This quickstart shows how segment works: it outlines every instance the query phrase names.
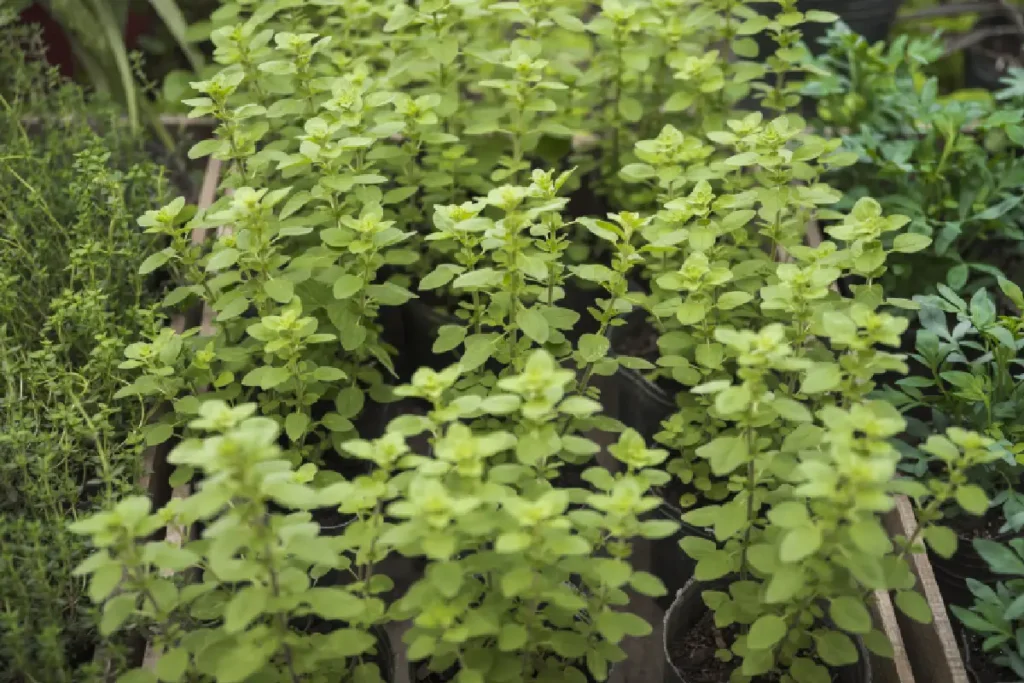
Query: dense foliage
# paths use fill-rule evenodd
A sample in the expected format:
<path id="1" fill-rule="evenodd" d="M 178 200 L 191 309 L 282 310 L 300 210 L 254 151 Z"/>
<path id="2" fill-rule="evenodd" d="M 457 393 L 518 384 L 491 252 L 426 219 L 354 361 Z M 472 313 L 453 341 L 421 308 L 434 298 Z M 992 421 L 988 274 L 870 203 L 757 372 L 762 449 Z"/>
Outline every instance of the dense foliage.
<path id="1" fill-rule="evenodd" d="M 417 672 L 460 683 L 603 680 L 624 657 L 623 638 L 648 635 L 652 627 L 631 612 L 632 594 L 664 596 L 665 577 L 692 559 L 733 683 L 773 676 L 797 683 L 822 683 L 869 652 L 892 653 L 865 604 L 872 591 L 887 591 L 907 617 L 931 620 L 907 561 L 911 552 L 953 557 L 959 536 L 949 518 L 1002 511 L 1010 529 L 1024 521 L 1014 480 L 1020 476 L 1021 322 L 992 292 L 1024 305 L 1013 267 L 1020 238 L 1017 145 L 1024 127 L 1013 84 L 991 103 L 943 99 L 923 70 L 937 53 L 929 40 L 872 46 L 836 27 L 816 59 L 801 42 L 802 27 L 836 19 L 790 0 L 420 1 L 224 0 L 209 22 L 217 70 L 192 84 L 191 115 L 215 119 L 216 131 L 188 154 L 224 163 L 217 199 L 208 209 L 167 197 L 156 169 L 132 165 L 138 146 L 112 123 L 95 134 L 96 111 L 32 66 L 9 70 L 3 200 L 2 301 L 12 320 L 2 331 L 10 503 L 28 513 L 4 520 L 37 555 L 44 543 L 58 549 L 63 581 L 38 589 L 25 571 L 9 584 L 33 617 L 16 617 L 4 642 L 20 668 L 44 664 L 71 681 L 88 678 L 69 639 L 94 642 L 77 577 L 85 577 L 102 639 L 146 639 L 158 663 L 98 653 L 121 683 L 175 681 L 377 682 L 392 676 L 386 625 L 408 620 L 404 647 Z M 169 458 L 188 495 L 157 509 L 134 489 L 142 448 L 180 439 Z M 633 565 L 634 546 L 676 534 L 689 525 L 674 562 L 647 574 Z M 881 522 L 899 494 L 911 498 L 920 524 L 913 538 L 891 538 Z M 171 330 L 164 315 L 204 306 L 211 326 Z M 660 397 L 665 420 L 635 420 L 637 393 Z M 18 641 L 27 618 L 52 635 L 37 645 Z M 912 365 L 898 352 L 912 321 L 920 320 Z M 89 538 L 93 551 L 69 579 L 65 568 L 83 555 L 70 533 Z M 189 530 L 180 546 L 159 536 L 168 523 Z M 1005 246 L 1005 263 L 983 258 L 991 245 Z M 396 584 L 395 563 L 413 568 L 411 581 Z M 1010 584 L 978 599 L 1011 601 Z M 4 546 L 9 573 L 22 561 Z M 25 122 L 40 100 L 49 113 Z M 817 108 L 814 126 L 797 113 Z"/>
<path id="2" fill-rule="evenodd" d="M 145 405 L 113 400 L 122 382 L 118 369 L 127 341 L 160 328 L 153 308 L 152 283 L 138 273 L 139 265 L 154 241 L 133 226 L 133 217 L 164 195 L 167 187 L 160 168 L 151 163 L 139 139 L 117 123 L 118 110 L 85 98 L 80 89 L 62 82 L 40 63 L 36 34 L 8 26 L 0 51 L 0 365 L 3 374 L 0 395 L 0 600 L 4 606 L 0 632 L 0 681 L 21 681 L 44 670 L 52 681 L 82 681 L 98 640 L 84 585 L 70 573 L 85 555 L 85 544 L 66 530 L 67 522 L 133 491 L 140 473 L 142 443 L 130 437 L 147 417 Z"/>

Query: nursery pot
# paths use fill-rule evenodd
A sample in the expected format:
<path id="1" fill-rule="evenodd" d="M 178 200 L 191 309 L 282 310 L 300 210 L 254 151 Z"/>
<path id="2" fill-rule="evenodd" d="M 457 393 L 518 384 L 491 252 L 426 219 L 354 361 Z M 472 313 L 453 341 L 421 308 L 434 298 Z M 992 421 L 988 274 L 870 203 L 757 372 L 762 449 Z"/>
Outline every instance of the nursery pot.
<path id="1" fill-rule="evenodd" d="M 980 18 L 973 28 L 978 31 L 1013 31 L 1013 33 L 1002 33 L 987 38 L 966 48 L 964 52 L 964 85 L 968 88 L 978 88 L 994 91 L 1003 87 L 1000 81 L 1006 74 L 1009 66 L 1021 65 L 1022 42 L 1012 19 L 1005 14 L 999 13 Z"/>
<path id="2" fill-rule="evenodd" d="M 691 579 L 679 592 L 664 618 L 663 639 L 664 654 L 666 661 L 664 683 L 727 683 L 731 669 L 724 663 L 721 677 L 704 669 L 697 669 L 701 662 L 708 662 L 712 667 L 717 660 L 713 656 L 719 646 L 713 634 L 702 634 L 698 628 L 708 624 L 709 610 L 701 596 L 705 590 L 725 591 L 733 578 L 728 577 L 710 582 L 701 582 Z M 854 638 L 859 654 L 858 663 L 832 670 L 833 683 L 871 683 L 872 677 L 869 656 L 860 639 Z M 693 657 L 707 653 L 692 666 L 687 666 L 683 659 L 684 654 Z"/>
<path id="3" fill-rule="evenodd" d="M 830 12 L 837 15 L 852 31 L 864 37 L 868 42 L 873 43 L 883 40 L 887 37 L 904 0 L 798 0 L 797 6 L 800 11 L 818 10 Z M 818 53 L 821 49 L 819 42 L 831 25 L 817 22 L 807 22 L 800 26 L 804 41 L 813 53 Z M 757 39 L 760 49 L 760 58 L 763 59 L 774 52 L 775 46 L 770 37 L 761 35 Z M 778 5 L 773 3 L 758 3 L 756 6 L 761 13 L 770 17 L 778 13 Z"/>
<path id="4" fill-rule="evenodd" d="M 944 600 L 948 603 L 967 607 L 973 603 L 974 599 L 967 585 L 967 579 L 974 579 L 986 585 L 993 585 L 998 581 L 1007 579 L 1006 575 L 998 574 L 992 571 L 975 549 L 972 542 L 977 536 L 964 529 L 955 529 L 958 539 L 957 550 L 951 558 L 944 558 L 929 550 L 929 559 L 931 563 Z M 1020 532 L 1010 532 L 993 536 L 991 540 L 1004 544 L 1021 536 Z"/>

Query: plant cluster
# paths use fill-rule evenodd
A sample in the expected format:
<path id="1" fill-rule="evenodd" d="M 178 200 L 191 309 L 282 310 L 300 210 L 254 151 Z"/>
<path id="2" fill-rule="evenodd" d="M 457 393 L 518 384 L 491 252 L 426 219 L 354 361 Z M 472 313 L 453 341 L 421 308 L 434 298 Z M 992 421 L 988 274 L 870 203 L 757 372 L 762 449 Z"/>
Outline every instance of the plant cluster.
<path id="1" fill-rule="evenodd" d="M 1024 678 L 1024 648 L 1020 636 L 1024 624 L 1024 540 L 1016 539 L 1005 545 L 985 539 L 976 539 L 973 546 L 994 572 L 1011 577 L 990 586 L 973 579 L 967 581 L 974 598 L 973 604 L 968 608 L 955 605 L 950 608 L 956 617 L 971 631 L 983 640 L 981 649 L 985 653 L 996 653 L 992 660 L 1007 673 L 1011 672 L 1019 678 Z"/>
<path id="2" fill-rule="evenodd" d="M 979 286 L 992 285 L 997 277 L 1019 279 L 1023 239 L 1020 185 L 1024 168 L 1015 149 L 1024 142 L 1024 112 L 1018 92 L 1011 83 L 993 98 L 968 98 L 940 94 L 937 78 L 926 73 L 943 50 L 936 38 L 910 38 L 905 35 L 889 43 L 868 44 L 862 37 L 836 26 L 824 38 L 824 52 L 815 62 L 816 75 L 806 83 L 805 92 L 817 100 L 819 125 L 843 130 L 844 147 L 857 155 L 857 161 L 829 178 L 846 190 L 847 203 L 864 194 L 877 198 L 886 210 L 909 216 L 911 232 L 933 238 L 931 249 L 895 260 L 885 283 L 891 294 L 907 297 L 924 292 L 917 283 L 943 283 L 961 295 L 971 295 Z"/>
<path id="3" fill-rule="evenodd" d="M 1007 529 L 1018 530 L 1024 525 L 1024 498 L 1018 488 L 1024 462 L 1024 425 L 1021 420 L 1024 398 L 1024 329 L 1019 311 L 1024 311 L 1024 297 L 1016 284 L 1000 279 L 999 286 L 1018 312 L 1014 315 L 998 316 L 996 304 L 985 288 L 977 290 L 968 303 L 945 285 L 938 284 L 939 295 L 918 298 L 922 306 L 918 313 L 921 327 L 916 333 L 915 373 L 897 381 L 896 386 L 887 390 L 888 400 L 908 414 L 909 434 L 916 442 L 925 439 L 930 426 L 941 428 L 957 426 L 975 430 L 994 440 L 1000 453 L 999 459 L 969 474 L 971 479 L 985 488 L 994 506 L 998 506 Z M 905 469 L 919 476 L 928 468 L 929 459 L 909 448 L 905 448 Z M 951 330 L 947 320 L 948 314 L 954 314 L 956 323 Z"/>
<path id="4" fill-rule="evenodd" d="M 133 437 L 150 408 L 140 403 L 128 404 L 113 398 L 123 382 L 119 369 L 128 340 L 157 330 L 162 324 L 152 306 L 154 283 L 137 272 L 146 252 L 154 248 L 152 240 L 133 227 L 133 217 L 167 193 L 162 170 L 150 162 L 141 141 L 116 122 L 116 111 L 90 99 L 42 66 L 37 35 L 17 29 L 0 46 L 0 338 L 0 459 L 3 475 L 0 487 L 0 602 L 5 606 L 0 624 L 0 681 L 22 681 L 43 671 L 54 681 L 82 680 L 91 669 L 93 650 L 101 644 L 81 582 L 70 574 L 87 553 L 86 545 L 67 531 L 67 521 L 93 513 L 136 489 L 144 443 Z"/>
<path id="5" fill-rule="evenodd" d="M 990 438 L 954 425 L 924 445 L 945 467 L 925 482 L 893 480 L 901 456 L 889 441 L 905 428 L 897 409 L 871 396 L 882 374 L 907 372 L 896 348 L 907 325 L 882 287 L 893 254 L 921 254 L 933 241 L 868 196 L 844 210 L 829 178 L 858 160 L 840 141 L 812 133 L 799 115 L 801 76 L 815 69 L 800 41 L 800 24 L 834 19 L 781 0 L 770 16 L 739 0 L 665 0 L 585 2 L 450 0 L 327 3 L 227 1 L 212 17 L 219 73 L 193 84 L 192 115 L 215 117 L 219 127 L 190 154 L 220 158 L 228 168 L 218 201 L 201 213 L 180 197 L 138 221 L 162 245 L 140 265 L 141 273 L 170 272 L 176 283 L 162 301 L 170 309 L 202 301 L 214 314 L 214 335 L 167 330 L 127 347 L 122 367 L 133 375 L 121 398 L 167 402 L 172 408 L 142 431 L 149 444 L 190 435 L 173 453 L 175 484 L 193 484 L 193 495 L 153 512 L 145 499 L 130 498 L 72 527 L 98 549 L 82 566 L 105 633 L 144 632 L 162 655 L 156 671 L 130 669 L 126 681 L 377 681 L 388 676 L 382 625 L 409 619 L 408 657 L 460 682 L 605 680 L 626 635 L 645 635 L 651 627 L 626 611 L 629 588 L 650 596 L 665 592 L 661 581 L 629 564 L 634 541 L 671 536 L 678 524 L 648 514 L 681 491 L 688 523 L 711 528 L 715 541 L 687 537 L 681 548 L 697 561 L 697 581 L 726 579 L 728 590 L 703 593 L 717 625 L 737 633 L 720 656 L 738 661 L 733 678 L 739 682 L 773 672 L 801 683 L 829 681 L 828 669 L 857 661 L 857 638 L 876 653 L 890 651 L 863 604 L 872 590 L 897 590 L 897 605 L 915 620 L 931 618 L 905 560 L 925 543 L 944 556 L 955 551 L 956 536 L 938 522 L 950 504 L 981 515 L 989 499 L 964 473 L 997 457 Z M 655 436 L 601 413 L 608 386 L 623 367 L 672 390 L 677 408 Z M 920 535 L 890 543 L 879 521 L 899 492 L 917 501 Z M 415 559 L 425 570 L 399 597 L 381 565 L 397 556 Z M 631 355 L 616 334 L 631 314 L 641 318 L 656 352 Z M 180 549 L 148 536 L 168 522 L 202 531 Z M 594 463 L 599 432 L 620 433 L 606 451 L 620 464 L 615 473 Z M 806 225 L 819 220 L 831 240 L 805 246 Z M 405 339 L 401 328 L 428 316 L 428 338 Z M 222 227 L 210 246 L 192 243 L 192 229 Z M 317 522 L 327 512 L 345 517 L 331 530 Z M 385 405 L 420 407 L 388 420 Z M 759 34 L 776 46 L 758 59 Z M 856 281 L 848 297 L 838 293 L 840 279 Z"/>

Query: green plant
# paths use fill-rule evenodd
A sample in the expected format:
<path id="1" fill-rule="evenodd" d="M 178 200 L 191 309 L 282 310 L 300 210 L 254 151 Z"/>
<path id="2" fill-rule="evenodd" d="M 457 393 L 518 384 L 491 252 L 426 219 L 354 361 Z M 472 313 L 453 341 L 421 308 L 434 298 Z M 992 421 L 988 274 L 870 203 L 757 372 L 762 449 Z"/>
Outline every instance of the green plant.
<path id="1" fill-rule="evenodd" d="M 153 309 L 155 283 L 137 273 L 145 253 L 154 247 L 148 238 L 131 228 L 132 218 L 166 194 L 168 184 L 161 168 L 149 161 L 141 140 L 117 121 L 117 111 L 92 100 L 42 65 L 37 35 L 18 29 L 0 47 L 0 302 L 3 323 L 0 328 L 0 454 L 3 476 L 0 488 L 0 598 L 5 610 L 0 628 L 0 681 L 21 681 L 45 671 L 51 681 L 88 680 L 99 673 L 104 656 L 119 662 L 125 642 L 100 640 L 80 582 L 70 572 L 88 551 L 83 542 L 67 533 L 66 523 L 136 491 L 145 444 L 138 434 L 153 406 L 141 403 L 123 404 L 114 398 L 122 383 L 117 369 L 129 339 L 155 333 L 163 322 Z"/>
<path id="2" fill-rule="evenodd" d="M 999 460 L 969 474 L 972 480 L 984 486 L 994 505 L 1000 506 L 1003 518 L 1016 530 L 1024 520 L 1024 498 L 1017 489 L 1024 455 L 1024 427 L 1020 419 L 1024 390 L 1024 381 L 1020 376 L 1023 342 L 1020 316 L 998 316 L 995 302 L 984 288 L 978 290 L 968 303 L 949 288 L 939 284 L 939 296 L 917 297 L 922 306 L 918 312 L 921 327 L 916 334 L 916 353 L 911 356 L 919 367 L 912 376 L 898 380 L 886 393 L 888 399 L 909 415 L 910 435 L 923 440 L 930 429 L 958 426 L 975 430 L 995 440 L 1001 453 Z M 912 449 L 905 447 L 906 468 L 919 477 L 928 466 L 928 460 Z M 1024 310 L 1024 298 L 1016 284 L 1000 279 L 999 285 L 1018 310 Z M 957 323 L 951 331 L 946 314 L 954 314 Z"/>
<path id="3" fill-rule="evenodd" d="M 954 615 L 971 631 L 983 639 L 982 650 L 985 654 L 994 653 L 993 661 L 1007 671 L 1012 671 L 1017 677 L 1024 677 L 1024 649 L 1020 645 L 1021 620 L 1024 615 L 1024 558 L 1024 545 L 1020 539 L 1012 541 L 1008 546 L 984 539 L 975 539 L 974 545 L 979 554 L 985 559 L 992 571 L 1012 577 L 989 586 L 974 579 L 968 579 L 968 585 L 974 597 L 974 603 L 968 608 L 955 605 L 950 608 Z"/>
<path id="4" fill-rule="evenodd" d="M 848 203 L 865 193 L 878 199 L 885 209 L 909 216 L 911 232 L 933 238 L 932 248 L 893 261 L 885 283 L 890 294 L 907 297 L 920 293 L 918 282 L 943 282 L 956 292 L 969 294 L 999 277 L 1012 277 L 1017 271 L 1022 240 L 1019 184 L 1023 167 L 1013 149 L 1024 140 L 1021 109 L 1007 93 L 997 99 L 970 99 L 939 95 L 936 78 L 927 76 L 925 70 L 941 51 L 935 39 L 909 39 L 905 35 L 888 45 L 882 43 L 872 46 L 856 35 L 837 27 L 830 31 L 825 40 L 826 49 L 814 66 L 818 74 L 807 83 L 804 92 L 818 100 L 819 125 L 844 129 L 844 147 L 857 155 L 857 162 L 834 173 L 830 181 L 848 189 Z"/>
<path id="5" fill-rule="evenodd" d="M 126 497 L 109 510 L 75 523 L 71 530 L 90 537 L 96 550 L 75 572 L 89 577 L 89 598 L 104 605 L 99 627 L 105 636 L 130 627 L 142 629 L 160 656 L 155 673 L 138 667 L 119 680 L 206 680 L 228 683 L 269 676 L 288 681 L 381 681 L 378 665 L 371 660 L 377 643 L 370 627 L 382 620 L 384 605 L 377 595 L 390 586 L 385 576 L 373 576 L 374 546 L 346 545 L 350 538 L 321 536 L 307 509 L 345 502 L 353 484 L 345 482 L 319 490 L 309 486 L 310 469 L 292 467 L 275 441 L 280 427 L 270 418 L 251 417 L 257 408 L 253 403 L 230 407 L 219 401 L 206 401 L 192 426 L 213 435 L 183 442 L 169 455 L 173 463 L 194 468 L 206 474 L 200 490 L 153 513 L 148 497 Z M 183 525 L 206 524 L 203 538 L 178 548 L 163 540 L 147 540 L 155 530 L 172 521 Z M 322 578 L 329 572 L 351 572 L 356 579 L 339 586 L 310 576 Z M 183 585 L 175 580 L 184 570 L 200 571 L 202 581 Z M 270 503 L 287 507 L 289 513 L 270 512 Z M 351 548 L 354 558 L 341 554 Z"/>
<path id="6" fill-rule="evenodd" d="M 139 79 L 140 69 L 136 58 L 128 50 L 124 37 L 130 4 L 129 0 L 44 0 L 39 3 L 51 19 L 60 25 L 69 41 L 75 58 L 81 65 L 93 87 L 123 105 L 133 128 L 139 127 L 143 115 L 157 126 L 157 111 L 145 99 Z M 187 38 L 187 22 L 176 0 L 149 0 L 150 7 L 166 28 L 177 47 L 186 58 L 192 69 L 199 71 L 203 65 L 203 57 Z M 32 3 L 28 0 L 15 0 L 13 4 L 15 13 Z"/>

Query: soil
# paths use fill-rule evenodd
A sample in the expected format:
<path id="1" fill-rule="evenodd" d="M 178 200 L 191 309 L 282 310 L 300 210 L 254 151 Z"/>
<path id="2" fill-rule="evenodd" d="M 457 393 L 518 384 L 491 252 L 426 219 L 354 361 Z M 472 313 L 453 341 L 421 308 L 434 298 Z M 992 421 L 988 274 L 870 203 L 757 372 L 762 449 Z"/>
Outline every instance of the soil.
<path id="1" fill-rule="evenodd" d="M 1011 681 L 1014 677 L 1012 673 L 995 664 L 992 660 L 992 653 L 985 653 L 982 648 L 983 639 L 976 634 L 971 632 L 956 622 L 954 626 L 957 632 L 957 640 L 964 659 L 964 664 L 972 683 L 995 683 L 999 681 Z"/>
<path id="2" fill-rule="evenodd" d="M 613 350 L 617 353 L 642 358 L 652 363 L 656 362 L 659 355 L 659 350 L 657 344 L 658 335 L 653 326 L 648 323 L 643 313 L 635 312 L 627 317 L 626 324 L 615 329 L 615 333 L 613 337 Z"/>
<path id="3" fill-rule="evenodd" d="M 688 683 L 726 683 L 736 666 L 736 662 L 724 662 L 714 656 L 717 650 L 726 648 L 728 643 L 732 642 L 738 634 L 738 626 L 721 630 L 714 626 L 713 613 L 709 611 L 700 619 L 695 628 L 691 629 L 668 645 L 668 656 L 670 661 Z M 758 683 L 768 683 L 778 678 L 757 678 Z"/>

